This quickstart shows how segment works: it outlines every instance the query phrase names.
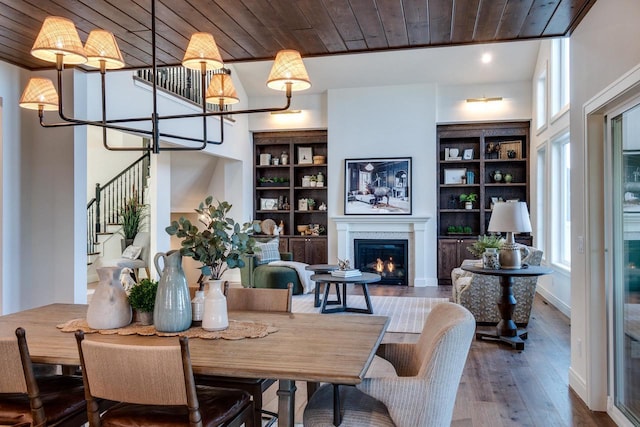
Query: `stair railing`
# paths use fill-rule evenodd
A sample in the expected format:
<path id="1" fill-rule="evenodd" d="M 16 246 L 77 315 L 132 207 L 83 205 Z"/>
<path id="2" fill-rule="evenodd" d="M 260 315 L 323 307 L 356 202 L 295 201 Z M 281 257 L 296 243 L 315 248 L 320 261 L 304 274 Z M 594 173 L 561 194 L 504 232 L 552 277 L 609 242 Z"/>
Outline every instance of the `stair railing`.
<path id="1" fill-rule="evenodd" d="M 158 76 L 157 83 L 158 88 L 165 91 L 183 98 L 200 106 L 202 101 L 202 94 L 207 88 L 202 88 L 200 74 L 199 70 L 188 69 L 180 66 L 168 66 L 166 67 L 159 67 L 157 71 Z M 134 78 L 146 82 L 151 83 L 153 79 L 152 69 L 138 69 Z M 221 73 L 221 70 L 207 70 L 207 76 L 205 80 L 208 83 L 213 75 Z M 207 109 L 211 111 L 220 111 L 219 105 L 215 104 L 207 103 Z M 230 105 L 224 105 L 224 111 L 232 110 Z"/>
<path id="2" fill-rule="evenodd" d="M 104 185 L 96 183 L 95 196 L 87 205 L 87 254 L 96 254 L 97 235 L 106 231 L 107 224 L 119 224 L 119 212 L 126 202 L 134 198 L 143 205 L 144 189 L 147 184 L 149 174 L 150 154 L 147 152 Z"/>

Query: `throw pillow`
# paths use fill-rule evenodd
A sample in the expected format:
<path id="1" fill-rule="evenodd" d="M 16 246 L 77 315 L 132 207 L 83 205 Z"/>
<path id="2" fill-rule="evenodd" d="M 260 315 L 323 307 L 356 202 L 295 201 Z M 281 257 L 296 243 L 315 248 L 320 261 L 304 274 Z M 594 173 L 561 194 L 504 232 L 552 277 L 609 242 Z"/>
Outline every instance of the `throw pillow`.
<path id="1" fill-rule="evenodd" d="M 123 259 L 124 258 L 132 259 L 137 259 L 140 255 L 142 248 L 143 247 L 138 246 L 130 245 L 125 248 L 125 249 L 122 254 Z"/>
<path id="2" fill-rule="evenodd" d="M 256 242 L 255 247 L 256 248 L 255 253 L 256 257 L 255 260 L 255 264 L 258 265 L 264 264 L 281 259 L 279 249 L 279 238 L 275 238 L 265 242 Z"/>

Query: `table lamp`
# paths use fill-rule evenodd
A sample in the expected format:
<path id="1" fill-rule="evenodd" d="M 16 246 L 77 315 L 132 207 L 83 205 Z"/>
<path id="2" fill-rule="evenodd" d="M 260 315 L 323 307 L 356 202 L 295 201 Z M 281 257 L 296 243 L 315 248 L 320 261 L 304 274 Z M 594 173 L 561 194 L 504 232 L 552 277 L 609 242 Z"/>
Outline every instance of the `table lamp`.
<path id="1" fill-rule="evenodd" d="M 525 202 L 499 202 L 494 205 L 488 228 L 488 232 L 506 232 L 506 241 L 501 248 L 499 252 L 499 261 L 502 269 L 520 269 L 522 266 L 521 253 L 514 239 L 514 233 L 532 232 L 527 206 Z"/>

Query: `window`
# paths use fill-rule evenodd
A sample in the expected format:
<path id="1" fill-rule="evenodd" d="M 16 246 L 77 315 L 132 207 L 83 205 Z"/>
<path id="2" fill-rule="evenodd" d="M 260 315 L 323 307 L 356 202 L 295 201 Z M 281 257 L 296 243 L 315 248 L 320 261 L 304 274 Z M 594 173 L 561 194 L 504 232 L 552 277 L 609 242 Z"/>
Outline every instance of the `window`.
<path id="1" fill-rule="evenodd" d="M 570 165 L 570 142 L 569 133 L 567 132 L 555 139 L 552 143 L 552 171 L 550 184 L 554 191 L 550 191 L 552 198 L 550 209 L 552 214 L 552 235 L 559 237 L 552 240 L 551 257 L 553 262 L 569 269 L 571 261 L 571 223 L 570 200 L 570 178 L 571 174 Z"/>
<path id="2" fill-rule="evenodd" d="M 536 87 L 536 129 L 539 131 L 545 128 L 547 123 L 547 73 L 546 68 L 539 76 L 537 80 Z"/>
<path id="3" fill-rule="evenodd" d="M 569 38 L 554 39 L 552 45 L 551 68 L 552 72 L 551 85 L 551 111 L 552 117 L 562 112 L 568 105 L 570 101 L 570 43 Z"/>
<path id="4" fill-rule="evenodd" d="M 547 161 L 546 157 L 547 153 L 546 144 L 537 150 L 536 162 L 537 162 L 536 184 L 537 190 L 536 207 L 535 234 L 536 239 L 535 246 L 541 249 L 545 257 L 548 252 L 548 248 L 546 248 L 547 212 L 547 194 L 549 194 L 549 190 L 547 187 Z"/>

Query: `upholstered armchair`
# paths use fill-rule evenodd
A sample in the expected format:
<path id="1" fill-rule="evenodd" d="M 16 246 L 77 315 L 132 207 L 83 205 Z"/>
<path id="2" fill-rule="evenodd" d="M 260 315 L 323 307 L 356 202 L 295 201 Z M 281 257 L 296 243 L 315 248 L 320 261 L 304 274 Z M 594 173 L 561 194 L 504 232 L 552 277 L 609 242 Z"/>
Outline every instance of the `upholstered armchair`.
<path id="1" fill-rule="evenodd" d="M 275 265 L 269 265 L 269 262 L 278 261 L 293 261 L 293 254 L 289 252 L 279 252 L 278 247 L 278 238 L 259 241 L 258 245 L 261 249 L 253 254 L 246 254 L 241 256 L 246 266 L 240 268 L 241 280 L 242 287 L 253 288 L 268 288 L 287 289 L 288 283 L 293 283 L 293 294 L 295 295 L 304 293 L 304 288 L 297 271 L 293 268 L 287 266 Z"/>
<path id="2" fill-rule="evenodd" d="M 464 306 L 472 312 L 478 325 L 493 325 L 498 323 L 501 317 L 496 303 L 502 294 L 498 276 L 480 275 L 471 273 L 456 267 L 451 273 L 452 281 L 452 297 L 453 301 Z M 537 277 L 516 277 L 514 280 L 513 293 L 517 303 L 512 318 L 518 326 L 526 327 L 529 321 L 537 284 Z M 527 247 L 529 254 L 523 258 L 523 262 L 532 265 L 540 265 L 542 258 L 543 252 L 537 248 Z M 463 265 L 467 262 L 477 262 L 477 260 L 466 260 Z"/>
<path id="3" fill-rule="evenodd" d="M 435 305 L 427 317 L 418 343 L 403 343 L 383 344 L 380 349 L 383 359 L 376 357 L 363 382 L 355 387 L 339 386 L 342 409 L 342 427 L 378 426 L 399 427 L 417 427 L 450 426 L 457 392 L 475 329 L 474 319 L 467 309 L 456 304 L 446 302 Z M 323 385 L 310 399 L 304 411 L 304 427 L 333 426 L 333 385 Z M 378 369 L 386 364 L 389 369 Z"/>
<path id="4" fill-rule="evenodd" d="M 96 266 L 101 267 L 114 266 L 128 268 L 132 271 L 133 278 L 136 282 L 140 281 L 139 269 L 145 269 L 146 277 L 150 278 L 150 271 L 149 267 L 150 263 L 150 232 L 138 232 L 135 237 L 133 243 L 124 250 L 120 258 L 110 259 L 101 259 Z"/>

